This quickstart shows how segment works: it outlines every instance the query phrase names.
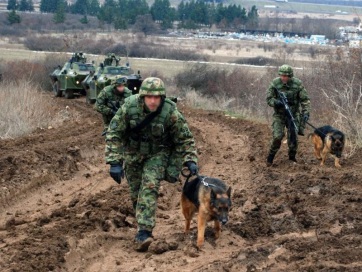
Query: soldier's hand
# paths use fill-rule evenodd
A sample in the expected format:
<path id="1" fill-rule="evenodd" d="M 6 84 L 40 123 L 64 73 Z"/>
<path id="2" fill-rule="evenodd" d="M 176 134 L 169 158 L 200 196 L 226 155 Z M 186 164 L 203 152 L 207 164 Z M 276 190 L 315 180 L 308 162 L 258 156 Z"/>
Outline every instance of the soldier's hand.
<path id="1" fill-rule="evenodd" d="M 303 116 L 303 121 L 306 122 L 309 120 L 309 113 L 305 113 Z"/>
<path id="2" fill-rule="evenodd" d="M 116 111 L 112 109 L 112 111 L 111 111 L 113 116 L 115 116 L 117 112 L 118 111 Z"/>
<path id="3" fill-rule="evenodd" d="M 283 107 L 283 103 L 278 99 L 277 98 L 274 102 L 274 107 L 279 108 Z"/>
<path id="4" fill-rule="evenodd" d="M 121 183 L 121 179 L 124 178 L 124 171 L 121 165 L 121 164 L 116 163 L 118 164 L 111 164 L 110 171 L 110 176 L 119 184 Z"/>
<path id="5" fill-rule="evenodd" d="M 185 164 L 190 172 L 191 175 L 196 175 L 198 172 L 198 168 L 195 162 L 189 161 L 190 162 L 186 162 Z"/>

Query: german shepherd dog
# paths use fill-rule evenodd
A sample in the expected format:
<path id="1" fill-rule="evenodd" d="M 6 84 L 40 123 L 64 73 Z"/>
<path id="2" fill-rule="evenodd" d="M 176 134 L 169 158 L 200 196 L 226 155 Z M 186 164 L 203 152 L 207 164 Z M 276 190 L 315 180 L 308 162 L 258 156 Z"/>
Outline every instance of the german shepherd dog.
<path id="1" fill-rule="evenodd" d="M 339 160 L 341 157 L 345 142 L 345 135 L 340 131 L 330 126 L 325 126 L 315 129 L 314 133 L 310 134 L 309 139 L 311 136 L 314 147 L 314 153 L 317 159 L 321 160 L 320 165 L 324 165 L 328 153 L 332 154 L 335 158 L 335 167 L 340 168 L 341 166 Z"/>
<path id="2" fill-rule="evenodd" d="M 190 224 L 194 214 L 198 211 L 198 225 L 197 248 L 200 249 L 204 242 L 205 229 L 207 222 L 212 220 L 214 221 L 215 235 L 216 240 L 220 237 L 221 228 L 220 223 L 223 225 L 227 223 L 228 219 L 228 214 L 231 207 L 231 187 L 227 188 L 224 182 L 218 179 L 201 176 L 199 176 L 191 181 L 186 181 L 183 187 L 183 190 L 181 198 L 181 202 L 182 212 L 185 218 L 185 234 L 188 234 L 190 230 Z"/>

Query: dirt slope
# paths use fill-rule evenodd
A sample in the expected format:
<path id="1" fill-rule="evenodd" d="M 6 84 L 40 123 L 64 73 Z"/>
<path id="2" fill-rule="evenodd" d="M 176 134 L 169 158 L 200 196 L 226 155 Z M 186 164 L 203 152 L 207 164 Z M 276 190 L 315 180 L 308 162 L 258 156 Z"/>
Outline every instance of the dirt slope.
<path id="1" fill-rule="evenodd" d="M 160 192 L 157 226 L 154 231 L 155 240 L 148 253 L 137 253 L 131 250 L 136 229 L 126 182 L 118 186 L 109 177 L 103 158 L 104 143 L 100 135 L 101 125 L 100 116 L 81 100 L 70 100 L 56 99 L 57 111 L 66 109 L 71 118 L 59 127 L 48 130 L 40 130 L 29 136 L 14 140 L 0 141 L 0 194 L 1 198 L 0 229 L 0 266 L 3 271 L 362 271 L 362 232 L 361 213 L 362 192 L 361 151 L 348 160 L 342 160 L 343 168 L 336 171 L 330 158 L 325 168 L 321 168 L 313 157 L 310 144 L 302 138 L 298 165 L 293 165 L 287 160 L 285 146 L 276 158 L 276 166 L 271 168 L 264 167 L 265 155 L 270 138 L 269 128 L 264 125 L 226 117 L 220 113 L 212 113 L 181 107 L 197 140 L 200 156 L 201 174 L 221 178 L 232 187 L 233 208 L 230 214 L 230 220 L 224 228 L 220 240 L 214 241 L 211 223 L 206 232 L 206 242 L 203 251 L 195 250 L 196 220 L 190 237 L 183 236 L 184 221 L 180 212 L 179 199 L 182 185 L 163 183 Z"/>

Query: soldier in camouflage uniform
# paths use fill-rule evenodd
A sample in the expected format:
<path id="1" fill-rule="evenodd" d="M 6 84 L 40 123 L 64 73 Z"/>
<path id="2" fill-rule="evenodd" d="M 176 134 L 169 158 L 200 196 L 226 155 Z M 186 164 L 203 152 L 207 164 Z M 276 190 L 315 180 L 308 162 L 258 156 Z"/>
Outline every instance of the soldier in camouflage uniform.
<path id="1" fill-rule="evenodd" d="M 111 85 L 107 86 L 101 91 L 97 97 L 95 105 L 95 109 L 102 114 L 104 125 L 104 130 L 102 136 L 108 128 L 110 122 L 113 117 L 117 111 L 124 102 L 126 98 L 132 95 L 132 91 L 126 87 L 127 79 L 126 77 L 119 77 L 112 80 Z"/>
<path id="2" fill-rule="evenodd" d="M 127 99 L 110 123 L 106 138 L 106 162 L 111 165 L 110 174 L 116 182 L 120 183 L 123 176 L 123 162 L 127 180 L 130 188 L 130 193 L 138 225 L 138 230 L 135 241 L 137 251 L 146 251 L 153 240 L 152 231 L 155 226 L 155 216 L 157 205 L 158 192 L 161 180 L 166 180 L 170 182 L 177 182 L 182 166 L 186 166 L 192 174 L 196 174 L 198 170 L 197 163 L 197 155 L 194 138 L 182 114 L 178 111 L 174 102 L 166 98 L 163 80 L 153 77 L 145 79 L 141 85 L 139 94 L 133 95 Z M 173 159 L 176 155 L 176 168 Z"/>
<path id="3" fill-rule="evenodd" d="M 271 166 L 275 156 L 281 145 L 284 134 L 284 130 L 288 123 L 287 117 L 284 106 L 278 97 L 278 95 L 275 89 L 277 89 L 286 95 L 290 109 L 295 119 L 296 124 L 299 129 L 298 134 L 300 135 L 304 135 L 305 122 L 308 121 L 310 113 L 310 100 L 306 90 L 301 81 L 293 76 L 293 69 L 288 65 L 282 65 L 278 70 L 279 77 L 274 79 L 267 90 L 267 104 L 274 108 L 273 121 L 272 127 L 273 133 L 273 137 L 267 159 L 267 166 Z M 291 141 L 289 130 L 288 135 L 289 160 L 296 162 L 296 156 L 298 143 L 296 138 L 295 142 Z"/>

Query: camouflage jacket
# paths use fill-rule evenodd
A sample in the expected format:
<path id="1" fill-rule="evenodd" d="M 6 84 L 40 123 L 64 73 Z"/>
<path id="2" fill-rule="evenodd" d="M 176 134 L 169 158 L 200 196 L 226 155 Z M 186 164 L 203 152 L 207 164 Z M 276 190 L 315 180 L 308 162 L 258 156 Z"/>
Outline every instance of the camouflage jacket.
<path id="1" fill-rule="evenodd" d="M 158 152 L 162 151 L 178 153 L 181 158 L 180 164 L 189 161 L 193 161 L 197 164 L 197 153 L 194 138 L 183 115 L 177 109 L 175 103 L 166 98 L 161 111 L 148 125 L 138 132 L 132 132 L 131 128 L 135 128 L 150 112 L 145 107 L 143 99 L 137 94 L 127 98 L 124 104 L 114 117 L 111 122 L 108 129 L 106 139 L 106 162 L 111 163 L 122 162 L 123 160 L 130 161 L 140 161 Z"/>
<path id="2" fill-rule="evenodd" d="M 266 100 L 268 105 L 274 108 L 275 114 L 284 115 L 286 110 L 283 108 L 278 108 L 274 107 L 274 103 L 278 98 L 275 88 L 282 92 L 284 92 L 288 100 L 288 104 L 294 116 L 300 113 L 300 109 L 302 114 L 309 113 L 311 108 L 310 101 L 306 90 L 300 80 L 294 77 L 290 78 L 287 84 L 283 84 L 283 83 L 279 77 L 273 80 L 270 85 L 267 91 L 267 96 Z"/>
<path id="3" fill-rule="evenodd" d="M 97 97 L 95 105 L 95 109 L 102 114 L 106 116 L 110 116 L 113 117 L 113 113 L 119 109 L 123 104 L 126 98 L 132 95 L 132 93 L 126 86 L 123 93 L 117 93 L 113 85 L 108 85 L 110 86 L 107 86 L 103 89 L 101 91 Z"/>

